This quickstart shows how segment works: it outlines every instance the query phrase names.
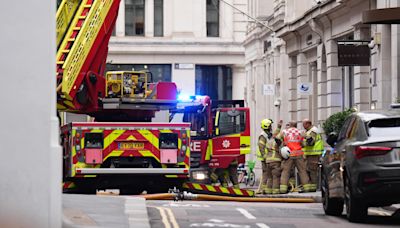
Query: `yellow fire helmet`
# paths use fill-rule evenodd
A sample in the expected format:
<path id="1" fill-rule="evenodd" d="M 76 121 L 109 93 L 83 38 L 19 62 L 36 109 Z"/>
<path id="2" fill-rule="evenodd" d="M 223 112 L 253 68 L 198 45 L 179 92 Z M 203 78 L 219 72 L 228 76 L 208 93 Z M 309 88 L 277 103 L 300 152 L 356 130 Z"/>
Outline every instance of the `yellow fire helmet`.
<path id="1" fill-rule="evenodd" d="M 261 128 L 264 129 L 269 129 L 271 126 L 273 122 L 271 119 L 263 119 L 261 122 Z"/>

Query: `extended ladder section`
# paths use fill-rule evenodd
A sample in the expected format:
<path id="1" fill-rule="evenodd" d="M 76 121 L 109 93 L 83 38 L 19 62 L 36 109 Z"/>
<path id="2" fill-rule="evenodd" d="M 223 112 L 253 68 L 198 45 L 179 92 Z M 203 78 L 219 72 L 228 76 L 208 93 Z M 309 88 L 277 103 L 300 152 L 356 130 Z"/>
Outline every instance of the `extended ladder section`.
<path id="1" fill-rule="evenodd" d="M 58 9 L 57 14 L 57 44 L 58 48 L 56 58 L 57 90 L 61 97 L 67 101 L 63 105 L 70 110 L 79 109 L 79 104 L 76 100 L 76 96 L 79 89 L 82 89 L 82 85 L 86 76 L 91 72 L 98 75 L 103 75 L 104 72 L 98 72 L 104 70 L 108 47 L 108 42 L 114 26 L 117 15 L 120 0 L 63 0 Z"/>

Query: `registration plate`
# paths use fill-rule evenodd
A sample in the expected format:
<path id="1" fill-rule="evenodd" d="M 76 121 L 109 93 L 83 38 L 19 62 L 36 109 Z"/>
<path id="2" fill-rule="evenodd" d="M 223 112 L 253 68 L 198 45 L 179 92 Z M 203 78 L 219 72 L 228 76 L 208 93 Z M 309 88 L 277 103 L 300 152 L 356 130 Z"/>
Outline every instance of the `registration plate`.
<path id="1" fill-rule="evenodd" d="M 143 149 L 144 147 L 144 143 L 140 142 L 120 142 L 118 148 L 119 146 L 119 149 L 127 150 L 132 149 Z"/>

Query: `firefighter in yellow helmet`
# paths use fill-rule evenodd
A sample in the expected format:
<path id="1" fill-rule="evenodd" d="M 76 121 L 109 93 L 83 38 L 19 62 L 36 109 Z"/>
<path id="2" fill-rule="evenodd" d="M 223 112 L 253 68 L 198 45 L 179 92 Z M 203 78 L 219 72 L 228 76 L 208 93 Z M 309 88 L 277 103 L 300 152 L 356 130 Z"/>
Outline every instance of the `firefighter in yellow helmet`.
<path id="1" fill-rule="evenodd" d="M 258 141 L 258 145 L 257 158 L 261 161 L 262 167 L 262 175 L 259 187 L 257 191 L 258 194 L 273 194 L 271 193 L 279 194 L 279 182 L 281 170 L 280 171 L 281 157 L 278 151 L 279 147 L 274 140 L 274 136 L 280 132 L 281 122 L 278 124 L 278 128 L 275 131 L 273 135 L 272 131 L 272 127 L 273 121 L 270 119 L 265 119 L 261 121 L 261 125 L 262 131 L 259 137 Z"/>

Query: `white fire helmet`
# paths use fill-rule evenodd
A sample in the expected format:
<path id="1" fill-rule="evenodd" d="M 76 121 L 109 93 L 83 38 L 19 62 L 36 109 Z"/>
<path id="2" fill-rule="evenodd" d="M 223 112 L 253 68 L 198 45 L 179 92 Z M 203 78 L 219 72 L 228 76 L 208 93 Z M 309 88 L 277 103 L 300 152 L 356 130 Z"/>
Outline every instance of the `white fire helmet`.
<path id="1" fill-rule="evenodd" d="M 290 149 L 286 146 L 285 146 L 281 148 L 280 152 L 281 156 L 285 159 L 288 159 L 290 155 Z"/>

